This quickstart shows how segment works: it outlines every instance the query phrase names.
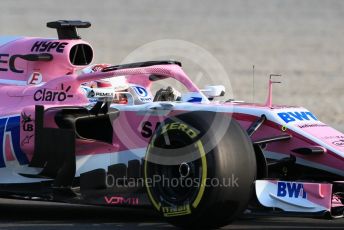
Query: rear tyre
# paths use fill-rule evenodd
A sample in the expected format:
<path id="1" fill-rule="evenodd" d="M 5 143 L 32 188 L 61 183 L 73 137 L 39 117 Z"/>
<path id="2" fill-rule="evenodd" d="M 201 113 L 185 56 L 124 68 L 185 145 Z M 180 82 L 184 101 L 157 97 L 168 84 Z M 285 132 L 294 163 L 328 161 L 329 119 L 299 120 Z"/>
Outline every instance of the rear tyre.
<path id="1" fill-rule="evenodd" d="M 246 133 L 236 121 L 230 119 L 228 114 L 196 111 L 176 116 L 165 120 L 153 136 L 146 153 L 144 168 L 144 175 L 146 183 L 147 193 L 152 204 L 159 213 L 169 222 L 179 227 L 190 229 L 195 228 L 217 228 L 228 224 L 247 207 L 256 173 L 256 160 L 252 144 Z"/>

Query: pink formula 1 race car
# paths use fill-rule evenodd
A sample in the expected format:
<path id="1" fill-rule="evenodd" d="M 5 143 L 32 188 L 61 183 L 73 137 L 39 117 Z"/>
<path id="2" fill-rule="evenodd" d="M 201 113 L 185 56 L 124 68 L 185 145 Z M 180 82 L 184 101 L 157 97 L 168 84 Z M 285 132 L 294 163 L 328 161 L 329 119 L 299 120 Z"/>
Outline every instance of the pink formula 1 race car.
<path id="1" fill-rule="evenodd" d="M 78 204 L 86 204 L 141 209 L 152 208 L 168 222 L 183 228 L 216 228 L 227 224 L 244 212 L 338 218 L 343 217 L 344 205 L 344 134 L 319 121 L 310 111 L 302 107 L 273 105 L 271 95 L 273 82 L 270 78 L 268 101 L 263 104 L 252 104 L 231 100 L 223 102 L 213 99 L 224 95 L 225 91 L 223 86 L 209 86 L 204 90 L 200 90 L 183 71 L 179 62 L 171 61 L 152 61 L 120 65 L 90 65 L 93 57 L 93 49 L 77 35 L 76 28 L 87 28 L 91 23 L 78 21 L 56 21 L 48 23 L 48 27 L 57 29 L 58 39 L 23 37 L 0 37 L 0 44 L 0 115 L 0 197 L 46 200 Z M 180 93 L 171 86 L 159 89 L 153 96 L 152 90 L 157 84 L 168 80 L 182 83 L 185 92 Z"/>

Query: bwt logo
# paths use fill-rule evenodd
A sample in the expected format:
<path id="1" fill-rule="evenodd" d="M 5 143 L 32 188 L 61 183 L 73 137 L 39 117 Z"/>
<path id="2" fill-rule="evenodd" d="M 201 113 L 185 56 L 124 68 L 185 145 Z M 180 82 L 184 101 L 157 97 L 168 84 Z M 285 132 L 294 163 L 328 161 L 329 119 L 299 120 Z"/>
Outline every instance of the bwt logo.
<path id="1" fill-rule="evenodd" d="M 300 197 L 304 199 L 307 199 L 307 194 L 304 190 L 304 188 L 303 184 L 299 183 L 289 182 L 278 182 L 278 186 L 277 195 L 279 197 L 287 197 L 287 196 L 291 198 L 294 197 L 294 198 L 298 198 Z"/>
<path id="2" fill-rule="evenodd" d="M 139 199 L 137 198 L 127 198 L 119 196 L 115 196 L 109 197 L 105 196 L 104 198 L 106 203 L 108 204 L 115 205 L 139 205 Z"/>
<path id="3" fill-rule="evenodd" d="M 307 111 L 302 111 L 304 112 L 285 112 L 277 113 L 277 114 L 283 121 L 287 123 L 297 121 L 305 121 L 305 120 L 309 121 L 311 120 L 318 121 L 318 120 L 311 112 Z"/>

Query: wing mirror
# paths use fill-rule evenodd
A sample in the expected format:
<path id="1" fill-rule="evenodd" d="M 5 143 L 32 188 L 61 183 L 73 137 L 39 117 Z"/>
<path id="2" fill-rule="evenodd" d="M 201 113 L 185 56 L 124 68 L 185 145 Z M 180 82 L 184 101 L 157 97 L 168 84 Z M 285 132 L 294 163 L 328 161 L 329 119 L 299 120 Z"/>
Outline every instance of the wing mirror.
<path id="1" fill-rule="evenodd" d="M 213 100 L 216 97 L 220 97 L 225 95 L 225 86 L 221 85 L 209 85 L 204 88 L 206 89 L 201 89 L 201 91 L 209 100 Z"/>

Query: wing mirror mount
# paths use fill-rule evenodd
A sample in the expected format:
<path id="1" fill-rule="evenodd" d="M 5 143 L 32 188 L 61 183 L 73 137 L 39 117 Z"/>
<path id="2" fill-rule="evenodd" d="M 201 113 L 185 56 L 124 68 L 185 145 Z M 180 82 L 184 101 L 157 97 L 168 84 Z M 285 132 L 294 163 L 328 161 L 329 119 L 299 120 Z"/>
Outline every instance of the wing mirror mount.
<path id="1" fill-rule="evenodd" d="M 225 86 L 223 85 L 208 85 L 207 87 L 206 85 L 204 89 L 201 89 L 201 91 L 209 100 L 213 100 L 216 97 L 221 97 L 225 95 Z"/>

